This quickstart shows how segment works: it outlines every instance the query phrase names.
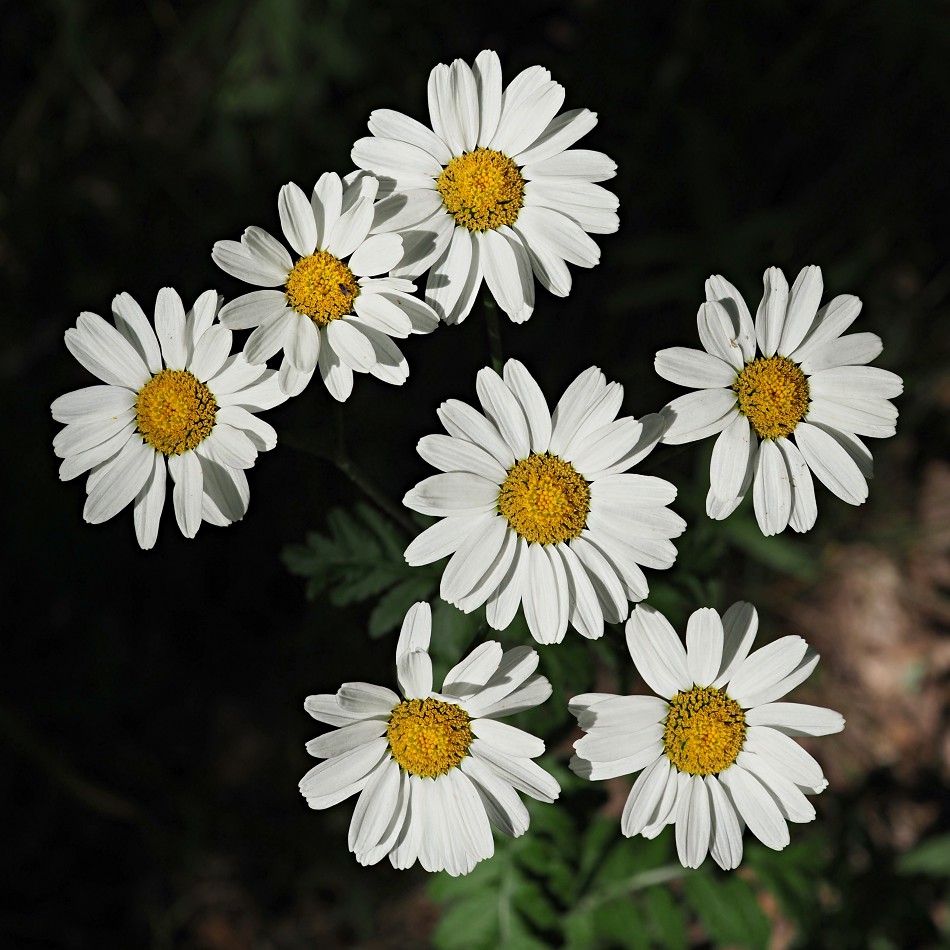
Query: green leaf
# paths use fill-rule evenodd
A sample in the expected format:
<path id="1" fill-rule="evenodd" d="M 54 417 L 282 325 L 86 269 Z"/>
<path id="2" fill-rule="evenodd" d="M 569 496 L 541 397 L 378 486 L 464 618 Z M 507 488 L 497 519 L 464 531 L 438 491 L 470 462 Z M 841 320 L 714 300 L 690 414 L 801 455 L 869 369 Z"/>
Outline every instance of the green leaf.
<path id="1" fill-rule="evenodd" d="M 900 856 L 897 860 L 896 866 L 899 873 L 908 875 L 917 874 L 940 877 L 950 876 L 950 834 L 945 834 L 922 842 L 914 848 Z"/>
<path id="2" fill-rule="evenodd" d="M 684 914 L 669 890 L 664 886 L 652 886 L 645 891 L 643 897 L 646 913 L 651 925 L 651 929 L 660 944 L 670 950 L 686 950 L 688 943 Z"/>
<path id="3" fill-rule="evenodd" d="M 370 635 L 376 637 L 397 628 L 412 603 L 430 597 L 437 582 L 437 573 L 431 568 L 413 568 L 406 563 L 403 555 L 404 539 L 397 529 L 379 511 L 361 502 L 351 510 L 339 508 L 331 509 L 327 515 L 328 534 L 308 532 L 305 543 L 285 546 L 281 558 L 290 572 L 306 579 L 306 595 L 312 599 L 329 591 L 330 602 L 335 606 L 344 606 L 379 598 L 370 618 Z"/>
<path id="4" fill-rule="evenodd" d="M 779 535 L 768 537 L 763 536 L 757 524 L 750 518 L 733 517 L 722 522 L 723 533 L 739 548 L 754 560 L 787 575 L 806 581 L 813 580 L 817 575 L 819 563 L 814 551 L 804 543 L 791 538 Z"/>
<path id="5" fill-rule="evenodd" d="M 714 941 L 723 944 L 730 944 L 752 950 L 767 950 L 770 934 L 770 924 L 759 903 L 754 890 L 744 879 L 735 876 L 723 877 L 704 872 L 689 874 L 684 880 L 685 891 L 690 903 Z"/>

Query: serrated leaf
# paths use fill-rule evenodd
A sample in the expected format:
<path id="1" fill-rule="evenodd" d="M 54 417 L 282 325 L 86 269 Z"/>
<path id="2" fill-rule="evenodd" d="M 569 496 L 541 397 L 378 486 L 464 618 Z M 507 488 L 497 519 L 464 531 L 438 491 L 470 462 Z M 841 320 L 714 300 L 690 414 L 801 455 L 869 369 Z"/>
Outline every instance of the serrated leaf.
<path id="1" fill-rule="evenodd" d="M 421 574 L 409 578 L 397 584 L 379 598 L 370 615 L 368 632 L 371 638 L 377 638 L 398 628 L 401 624 L 409 608 L 416 602 L 430 599 L 436 582 L 431 576 Z"/>

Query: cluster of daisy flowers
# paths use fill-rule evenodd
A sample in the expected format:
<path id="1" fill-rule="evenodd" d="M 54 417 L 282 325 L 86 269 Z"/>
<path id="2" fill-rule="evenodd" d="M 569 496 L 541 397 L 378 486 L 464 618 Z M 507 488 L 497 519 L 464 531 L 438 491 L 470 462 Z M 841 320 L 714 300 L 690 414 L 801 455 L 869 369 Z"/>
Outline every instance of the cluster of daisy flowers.
<path id="1" fill-rule="evenodd" d="M 894 435 L 900 377 L 869 365 L 882 345 L 873 333 L 846 333 L 862 307 L 856 296 L 837 296 L 821 308 L 822 272 L 810 265 L 789 285 L 779 268 L 768 268 L 755 318 L 731 282 L 710 276 L 697 320 L 701 349 L 676 346 L 656 353 L 657 374 L 692 390 L 641 420 L 621 413 L 624 389 L 592 365 L 570 384 L 552 408 L 528 368 L 516 360 L 477 373 L 478 407 L 450 398 L 437 411 L 443 430 L 420 439 L 417 452 L 436 471 L 405 494 L 404 506 L 435 519 L 404 550 L 411 567 L 446 560 L 439 596 L 465 613 L 484 608 L 488 626 L 504 632 L 520 611 L 538 644 L 561 643 L 569 628 L 591 640 L 625 620 L 628 651 L 641 678 L 657 695 L 582 694 L 569 701 L 581 732 L 570 767 L 579 777 L 595 781 L 638 772 L 621 819 L 622 834 L 652 837 L 674 823 L 680 861 L 695 868 L 709 855 L 725 870 L 741 862 L 743 827 L 777 850 L 789 842 L 788 824 L 816 817 L 808 798 L 827 786 L 819 764 L 793 739 L 837 732 L 845 721 L 833 710 L 778 701 L 808 677 L 819 659 L 800 637 L 783 637 L 752 652 L 758 614 L 748 603 L 693 612 L 682 640 L 665 618 L 648 604 L 648 572 L 672 567 L 686 522 L 671 508 L 677 488 L 662 478 L 631 472 L 660 444 L 686 443 L 715 435 L 706 510 L 712 520 L 732 515 L 748 493 L 762 534 L 810 530 L 817 517 L 814 478 L 851 505 L 866 500 L 873 460 L 862 438 Z M 561 112 L 566 92 L 541 66 L 526 69 L 504 86 L 497 54 L 484 50 L 473 62 L 436 66 L 428 80 L 429 125 L 392 110 L 377 110 L 352 150 L 353 172 L 321 174 L 310 195 L 290 182 L 277 195 L 282 241 L 258 226 L 214 245 L 212 259 L 223 271 L 256 289 L 228 301 L 209 289 L 188 310 L 171 287 L 158 292 L 152 321 L 127 292 L 113 299 L 112 322 L 87 312 L 64 335 L 68 349 L 100 382 L 54 400 L 52 417 L 65 425 L 53 440 L 63 480 L 87 474 L 84 520 L 101 524 L 132 504 L 136 538 L 143 550 L 155 545 L 170 474 L 174 513 L 182 534 L 193 538 L 203 520 L 222 527 L 243 518 L 249 503 L 247 472 L 278 435 L 259 415 L 304 392 L 317 372 L 330 398 L 344 402 L 360 373 L 399 386 L 410 372 L 398 341 L 467 319 L 483 286 L 515 324 L 533 315 L 536 283 L 558 297 L 571 292 L 570 264 L 592 268 L 600 258 L 594 235 L 618 230 L 617 197 L 600 185 L 617 171 L 607 155 L 574 146 L 597 122 L 586 108 Z M 545 750 L 543 740 L 501 720 L 544 703 L 552 693 L 535 649 L 482 642 L 434 688 L 429 648 L 433 622 L 428 604 L 418 602 L 407 613 L 395 652 L 400 695 L 385 687 L 355 682 L 305 701 L 310 715 L 334 728 L 308 743 L 307 752 L 323 760 L 299 782 L 310 807 L 327 808 L 358 793 L 348 844 L 360 862 L 465 874 L 494 851 L 492 828 L 515 837 L 528 830 L 528 812 L 518 793 L 552 803 L 561 790 L 536 760 Z M 233 332 L 251 331 L 238 351 Z"/>

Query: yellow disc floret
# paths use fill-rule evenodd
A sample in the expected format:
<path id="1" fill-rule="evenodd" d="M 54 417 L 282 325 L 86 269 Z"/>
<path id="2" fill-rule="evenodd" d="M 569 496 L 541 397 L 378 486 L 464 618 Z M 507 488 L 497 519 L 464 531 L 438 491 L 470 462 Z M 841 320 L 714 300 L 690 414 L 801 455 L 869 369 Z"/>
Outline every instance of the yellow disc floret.
<path id="1" fill-rule="evenodd" d="M 431 698 L 423 699 L 407 699 L 394 708 L 388 723 L 387 736 L 392 756 L 401 768 L 413 775 L 430 778 L 446 774 L 464 759 L 473 740 L 469 716 L 460 706 Z"/>
<path id="2" fill-rule="evenodd" d="M 776 355 L 769 357 L 760 357 L 746 364 L 731 387 L 737 394 L 738 408 L 748 419 L 755 432 L 762 438 L 772 439 L 789 436 L 808 412 L 809 398 L 809 388 L 806 376 L 799 366 L 786 357 Z"/>
<path id="3" fill-rule="evenodd" d="M 744 712 L 737 702 L 715 687 L 694 686 L 689 690 L 677 693 L 670 701 L 663 740 L 666 755 L 677 769 L 695 775 L 717 774 L 732 765 L 742 748 L 745 739 L 746 727 Z"/>
<path id="4" fill-rule="evenodd" d="M 500 489 L 498 503 L 499 510 L 519 536 L 530 542 L 545 544 L 556 544 L 578 537 L 585 525 L 590 506 L 590 489 L 587 482 L 570 463 L 548 453 L 531 455 L 514 463 Z"/>
<path id="5" fill-rule="evenodd" d="M 352 312 L 353 302 L 360 292 L 358 281 L 348 266 L 326 251 L 317 251 L 316 253 L 299 259 L 290 272 L 286 282 L 286 294 L 290 307 L 295 311 L 310 318 L 319 326 L 325 326 L 332 321 Z"/>
<path id="6" fill-rule="evenodd" d="M 459 225 L 475 232 L 482 232 L 514 223 L 523 205 L 525 182 L 516 163 L 503 153 L 492 149 L 479 148 L 451 159 L 436 180 L 436 189 L 442 197 L 445 207 Z"/>
<path id="7" fill-rule="evenodd" d="M 138 431 L 149 445 L 166 456 L 179 455 L 194 448 L 210 435 L 214 427 L 218 406 L 210 389 L 189 371 L 166 369 L 153 376 L 139 391 L 135 405 Z"/>

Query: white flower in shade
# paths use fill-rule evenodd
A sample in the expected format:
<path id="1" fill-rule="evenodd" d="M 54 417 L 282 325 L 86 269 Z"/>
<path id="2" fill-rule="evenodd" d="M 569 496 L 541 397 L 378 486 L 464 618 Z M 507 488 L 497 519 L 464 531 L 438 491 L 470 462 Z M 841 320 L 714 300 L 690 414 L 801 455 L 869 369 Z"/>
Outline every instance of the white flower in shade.
<path id="1" fill-rule="evenodd" d="M 55 453 L 61 458 L 60 479 L 68 480 L 89 471 L 84 517 L 88 523 L 102 523 L 133 502 L 135 533 L 141 548 L 151 548 L 155 542 L 166 493 L 166 466 L 174 482 L 173 501 L 177 522 L 185 537 L 194 537 L 203 520 L 222 527 L 242 518 L 248 508 L 249 490 L 245 470 L 253 466 L 258 453 L 275 447 L 277 438 L 273 427 L 253 414 L 278 405 L 288 398 L 279 389 L 275 371 L 249 364 L 240 354 L 231 354 L 232 332 L 214 321 L 220 299 L 214 290 L 205 291 L 187 314 L 177 292 L 165 287 L 157 295 L 154 328 L 130 294 L 119 294 L 112 303 L 115 327 L 96 314 L 84 312 L 65 334 L 66 346 L 79 362 L 105 383 L 71 392 L 52 402 L 52 418 L 66 424 L 53 441 Z"/>
<path id="2" fill-rule="evenodd" d="M 538 65 L 522 71 L 503 90 L 500 63 L 496 52 L 484 50 L 470 67 L 460 60 L 434 67 L 428 81 L 430 127 L 392 110 L 374 110 L 368 123 L 372 136 L 357 141 L 350 155 L 355 165 L 381 177 L 381 193 L 388 196 L 378 205 L 374 231 L 402 231 L 407 250 L 395 274 L 414 278 L 430 268 L 425 297 L 447 323 L 459 323 L 469 314 L 483 279 L 500 307 L 517 323 L 529 319 L 534 307 L 534 277 L 555 296 L 566 296 L 572 287 L 568 263 L 590 268 L 599 262 L 600 250 L 587 233 L 612 233 L 618 229 L 617 196 L 595 183 L 615 176 L 616 164 L 603 153 L 570 147 L 595 126 L 598 116 L 584 108 L 557 114 L 566 98 L 563 87 L 550 79 L 550 72 Z"/>
<path id="3" fill-rule="evenodd" d="M 792 738 L 837 733 L 845 726 L 843 716 L 827 708 L 777 701 L 809 676 L 820 658 L 799 636 L 785 636 L 749 654 L 759 623 L 753 605 L 738 601 L 721 616 L 709 607 L 694 611 L 687 624 L 686 649 L 664 615 L 642 603 L 633 610 L 626 627 L 627 644 L 637 670 L 658 696 L 593 693 L 576 697 L 568 704 L 586 735 L 575 743 L 576 755 L 569 765 L 576 774 L 594 781 L 641 771 L 629 794 L 621 818 L 623 835 L 653 838 L 668 824 L 675 823 L 678 855 L 683 866 L 699 867 L 708 852 L 723 869 L 735 868 L 742 858 L 742 830 L 745 825 L 768 847 L 781 851 L 790 841 L 787 823 L 813 821 L 816 811 L 804 795 L 820 793 L 828 784 L 817 761 Z"/>
<path id="4" fill-rule="evenodd" d="M 442 518 L 419 535 L 404 552 L 409 565 L 427 564 L 451 554 L 441 580 L 440 596 L 466 613 L 487 602 L 487 622 L 499 631 L 509 626 L 522 602 L 531 635 L 542 644 L 562 641 L 569 623 L 588 639 L 602 636 L 605 622 L 620 622 L 627 614 L 628 600 L 641 601 L 650 590 L 640 565 L 663 569 L 675 562 L 676 550 L 670 539 L 682 533 L 686 523 L 667 507 L 677 493 L 671 483 L 655 477 L 622 473 L 650 453 L 663 428 L 657 414 L 638 421 L 631 417 L 616 418 L 624 394 L 622 385 L 608 382 L 596 366 L 585 371 L 568 387 L 552 414 L 536 381 L 519 361 L 509 359 L 501 376 L 487 367 L 478 373 L 476 390 L 485 414 L 458 400 L 446 400 L 437 412 L 449 436 L 428 435 L 417 444 L 420 455 L 443 473 L 426 478 L 405 495 L 404 504 L 416 511 Z"/>
<path id="5" fill-rule="evenodd" d="M 782 271 L 772 266 L 764 274 L 765 291 L 754 321 L 743 299 L 734 286 L 719 275 L 706 281 L 706 299 L 698 314 L 699 337 L 705 350 L 677 347 L 659 351 L 654 364 L 658 374 L 674 383 L 699 388 L 670 402 L 661 413 L 671 421 L 662 441 L 672 444 L 686 443 L 720 432 L 713 449 L 706 507 L 709 517 L 720 520 L 733 513 L 752 485 L 755 516 L 764 535 L 780 534 L 788 525 L 800 533 L 814 526 L 817 510 L 812 473 L 833 493 L 853 506 L 865 502 L 868 492 L 867 479 L 872 476 L 872 456 L 860 436 L 887 437 L 894 434 L 897 411 L 889 400 L 902 392 L 902 379 L 893 373 L 866 365 L 882 351 L 881 340 L 870 332 L 842 335 L 860 313 L 861 301 L 843 294 L 818 310 L 823 285 L 820 268 L 811 265 L 801 271 L 790 291 Z"/>
<path id="6" fill-rule="evenodd" d="M 518 837 L 528 829 L 529 815 L 515 789 L 544 802 L 553 802 L 561 792 L 556 780 L 532 760 L 544 751 L 543 741 L 498 719 L 542 704 L 552 692 L 548 680 L 535 672 L 539 656 L 531 648 L 517 647 L 505 653 L 496 641 L 484 642 L 447 674 L 441 692 L 434 692 L 430 656 L 431 613 L 427 603 L 417 603 L 407 612 L 398 641 L 396 655 L 398 678 L 404 699 L 388 688 L 364 683 L 345 683 L 336 694 L 308 696 L 304 707 L 316 719 L 338 728 L 306 744 L 308 753 L 327 760 L 310 770 L 299 785 L 311 808 L 324 809 L 360 792 L 349 829 L 349 847 L 362 865 L 375 864 L 388 854 L 393 867 L 403 869 L 419 861 L 427 871 L 446 871 L 453 876 L 466 873 L 494 852 L 490 823 L 508 835 Z"/>
<path id="7" fill-rule="evenodd" d="M 405 358 L 391 339 L 433 331 L 439 319 L 429 306 L 411 295 L 416 287 L 408 280 L 386 276 L 402 257 L 402 238 L 392 233 L 368 236 L 373 221 L 377 182 L 371 175 L 355 174 L 342 181 L 335 173 L 325 173 L 317 182 L 310 201 L 296 184 L 289 183 L 280 190 L 278 209 L 284 236 L 297 256 L 296 261 L 279 241 L 260 228 L 248 227 L 240 242 L 217 241 L 211 256 L 230 275 L 263 288 L 234 299 L 222 308 L 219 320 L 231 329 L 254 329 L 245 343 L 244 356 L 256 365 L 283 351 L 279 380 L 284 393 L 296 396 L 306 387 L 317 367 L 328 390 L 339 401 L 347 400 L 353 388 L 353 372 L 367 372 L 387 383 L 401 385 L 410 373 Z"/>

